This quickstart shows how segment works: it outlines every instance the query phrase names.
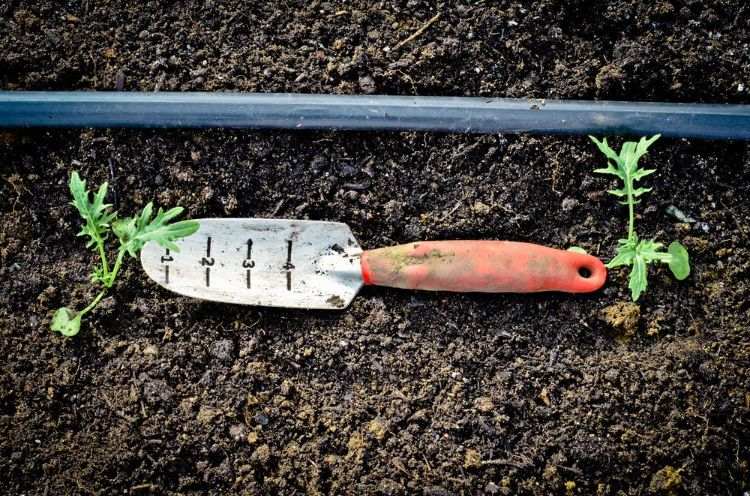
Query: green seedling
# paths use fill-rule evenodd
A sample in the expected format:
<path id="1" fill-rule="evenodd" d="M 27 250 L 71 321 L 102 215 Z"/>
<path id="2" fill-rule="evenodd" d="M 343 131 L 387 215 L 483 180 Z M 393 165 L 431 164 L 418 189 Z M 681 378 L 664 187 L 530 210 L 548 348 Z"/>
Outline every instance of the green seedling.
<path id="1" fill-rule="evenodd" d="M 633 301 L 637 301 L 639 297 L 647 288 L 647 268 L 649 264 L 657 262 L 666 263 L 676 279 L 682 280 L 689 276 L 690 269 L 688 252 L 682 244 L 677 241 L 672 242 L 665 252 L 662 244 L 654 240 L 640 239 L 635 230 L 635 205 L 640 202 L 639 198 L 652 188 L 636 187 L 636 183 L 656 170 L 639 168 L 638 161 L 661 135 L 656 134 L 648 140 L 644 136 L 637 142 L 624 142 L 618 155 L 608 144 L 605 137 L 601 142 L 591 135 L 590 138 L 607 158 L 607 168 L 597 169 L 593 172 L 617 176 L 624 183 L 621 188 L 610 190 L 609 193 L 623 199 L 620 203 L 628 206 L 629 218 L 627 238 L 619 240 L 616 256 L 605 265 L 609 268 L 624 266 L 631 266 L 629 287 Z"/>
<path id="2" fill-rule="evenodd" d="M 147 241 L 155 241 L 164 248 L 179 252 L 175 240 L 191 235 L 199 229 L 199 223 L 193 220 L 171 221 L 182 213 L 183 207 L 175 207 L 165 212 L 160 208 L 153 217 L 153 206 L 150 201 L 142 211 L 132 217 L 119 219 L 117 214 L 105 200 L 108 184 L 104 182 L 94 194 L 86 188 L 86 182 L 80 178 L 77 172 L 72 172 L 69 184 L 70 191 L 73 198 L 72 205 L 76 207 L 84 222 L 78 236 L 88 236 L 87 247 L 98 253 L 99 263 L 91 274 L 91 282 L 101 286 L 101 290 L 90 304 L 78 313 L 66 307 L 59 308 L 54 314 L 50 328 L 66 336 L 74 336 L 79 332 L 83 316 L 93 310 L 101 300 L 108 289 L 112 287 L 122 266 L 126 254 L 135 258 Z M 105 243 L 113 233 L 119 243 L 114 263 L 110 266 Z"/>

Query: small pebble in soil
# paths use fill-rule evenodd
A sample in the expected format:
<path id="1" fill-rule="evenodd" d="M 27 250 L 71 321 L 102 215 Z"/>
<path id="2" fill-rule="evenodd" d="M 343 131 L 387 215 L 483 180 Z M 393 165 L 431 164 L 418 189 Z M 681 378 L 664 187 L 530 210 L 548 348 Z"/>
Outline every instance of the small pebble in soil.
<path id="1" fill-rule="evenodd" d="M 235 424 L 230 427 L 229 432 L 230 437 L 235 441 L 239 441 L 246 437 L 246 429 L 244 425 L 240 424 Z"/>
<path id="2" fill-rule="evenodd" d="M 481 467 L 481 455 L 477 450 L 473 449 L 469 449 L 465 452 L 464 463 L 464 468 L 468 469 Z"/>
<path id="3" fill-rule="evenodd" d="M 148 344 L 150 345 L 145 346 L 143 350 L 143 354 L 151 358 L 155 358 L 159 356 L 159 351 L 158 347 L 152 344 Z"/>
<path id="4" fill-rule="evenodd" d="M 481 412 L 486 413 L 491 411 L 494 409 L 494 405 L 490 397 L 479 397 L 475 399 L 474 404 L 475 408 Z"/>
<path id="5" fill-rule="evenodd" d="M 491 207 L 484 203 L 480 201 L 476 201 L 472 206 L 472 211 L 476 214 L 480 216 L 486 215 L 490 213 L 491 209 Z"/>
<path id="6" fill-rule="evenodd" d="M 262 413 L 257 413 L 253 418 L 254 422 L 259 425 L 264 426 L 268 425 L 270 420 L 269 417 Z"/>
<path id="7" fill-rule="evenodd" d="M 609 382 L 610 383 L 617 383 L 617 382 L 619 378 L 619 372 L 616 368 L 612 368 L 606 371 L 604 375 L 605 380 Z"/>
<path id="8" fill-rule="evenodd" d="M 255 462 L 261 465 L 265 465 L 269 461 L 271 454 L 271 450 L 267 444 L 263 444 L 256 449 L 251 456 L 251 461 Z"/>
<path id="9" fill-rule="evenodd" d="M 144 383 L 143 388 L 143 395 L 147 403 L 154 405 L 162 402 L 166 402 L 170 400 L 174 397 L 174 391 L 164 380 L 151 380 Z"/>
<path id="10" fill-rule="evenodd" d="M 280 388 L 280 392 L 282 396 L 287 397 L 291 396 L 294 392 L 294 387 L 292 383 L 288 380 L 284 380 L 281 385 Z"/>
<path id="11" fill-rule="evenodd" d="M 489 494 L 498 494 L 500 490 L 500 487 L 496 485 L 496 484 L 492 482 L 488 482 L 485 487 L 484 490 Z"/>
<path id="12" fill-rule="evenodd" d="M 567 212 L 571 211 L 577 207 L 579 205 L 579 201 L 573 198 L 565 198 L 562 202 L 561 206 L 562 210 Z"/>
<path id="13" fill-rule="evenodd" d="M 370 421 L 368 425 L 368 430 L 373 437 L 378 440 L 382 440 L 385 436 L 387 429 L 385 425 L 381 419 L 376 418 Z"/>
<path id="14" fill-rule="evenodd" d="M 224 362 L 228 362 L 232 360 L 234 352 L 234 343 L 228 339 L 226 339 L 217 341 L 212 344 L 210 349 L 210 353 L 213 357 L 218 359 Z"/>
<path id="15" fill-rule="evenodd" d="M 198 421 L 202 424 L 206 425 L 212 423 L 215 418 L 221 415 L 221 411 L 219 409 L 206 405 L 202 405 L 196 417 Z"/>
<path id="16" fill-rule="evenodd" d="M 359 78 L 359 84 L 361 91 L 365 94 L 370 94 L 375 93 L 377 88 L 374 80 L 370 75 L 364 76 Z"/>

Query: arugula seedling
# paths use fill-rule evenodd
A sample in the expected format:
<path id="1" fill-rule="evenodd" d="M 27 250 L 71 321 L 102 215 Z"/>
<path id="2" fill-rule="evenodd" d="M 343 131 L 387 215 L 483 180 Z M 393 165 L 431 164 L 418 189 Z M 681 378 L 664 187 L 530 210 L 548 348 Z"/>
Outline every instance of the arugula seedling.
<path id="1" fill-rule="evenodd" d="M 618 155 L 608 144 L 605 137 L 601 142 L 592 136 L 588 136 L 607 158 L 607 167 L 593 170 L 597 173 L 617 176 L 623 183 L 623 187 L 607 191 L 613 195 L 626 200 L 619 202 L 628 206 L 629 218 L 627 238 L 618 240 L 617 255 L 605 265 L 609 268 L 624 266 L 631 266 L 629 287 L 633 301 L 637 301 L 639 297 L 647 288 L 647 266 L 654 262 L 666 263 L 677 280 L 682 280 L 688 277 L 690 269 L 688 252 L 682 244 L 677 241 L 671 243 L 665 253 L 663 244 L 653 240 L 639 239 L 635 229 L 635 205 L 641 201 L 637 199 L 652 188 L 636 187 L 634 183 L 655 172 L 655 169 L 647 169 L 639 168 L 638 162 L 648 149 L 661 136 L 657 134 L 648 139 L 643 137 L 637 142 L 624 142 Z"/>
<path id="2" fill-rule="evenodd" d="M 73 200 L 71 204 L 76 207 L 84 222 L 78 236 L 88 236 L 87 247 L 97 252 L 99 256 L 99 264 L 91 274 L 91 282 L 102 286 L 101 290 L 90 304 L 81 311 L 76 312 L 66 307 L 59 308 L 54 314 L 50 328 L 66 336 L 74 336 L 79 332 L 83 316 L 93 310 L 116 280 L 126 254 L 135 258 L 147 241 L 155 241 L 163 247 L 178 252 L 180 248 L 175 244 L 175 240 L 191 235 L 199 229 L 199 222 L 191 220 L 185 220 L 169 223 L 183 212 L 183 207 L 175 207 L 165 212 L 160 208 L 153 217 L 153 206 L 150 201 L 141 212 L 132 217 L 118 219 L 117 212 L 111 211 L 111 204 L 104 204 L 108 186 L 107 182 L 103 183 L 92 197 L 92 193 L 86 187 L 86 182 L 74 171 L 71 175 L 69 187 Z M 112 232 L 119 242 L 114 264 L 110 266 L 105 243 Z"/>

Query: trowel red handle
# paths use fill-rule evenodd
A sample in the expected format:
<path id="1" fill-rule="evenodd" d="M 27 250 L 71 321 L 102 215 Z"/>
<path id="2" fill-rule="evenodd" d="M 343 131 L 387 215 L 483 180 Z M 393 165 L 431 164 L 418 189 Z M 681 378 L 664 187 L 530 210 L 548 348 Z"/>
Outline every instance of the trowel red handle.
<path id="1" fill-rule="evenodd" d="M 410 289 L 467 292 L 505 292 L 528 293 L 546 291 L 557 291 L 575 293 L 593 292 L 604 284 L 607 273 L 605 266 L 598 258 L 589 255 L 527 243 L 504 241 L 435 241 L 414 243 L 366 251 L 361 256 L 362 277 L 367 284 Z"/>

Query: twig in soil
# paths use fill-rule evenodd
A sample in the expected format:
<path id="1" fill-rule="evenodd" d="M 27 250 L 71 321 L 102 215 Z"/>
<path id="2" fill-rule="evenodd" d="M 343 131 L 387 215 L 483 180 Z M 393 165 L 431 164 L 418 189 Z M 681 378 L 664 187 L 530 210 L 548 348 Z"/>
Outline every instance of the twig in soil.
<path id="1" fill-rule="evenodd" d="M 422 454 L 423 458 L 429 472 L 432 472 L 432 469 L 426 456 L 423 452 Z"/>
<path id="2" fill-rule="evenodd" d="M 163 71 L 159 76 L 155 84 L 153 91 L 155 93 L 159 92 L 165 80 L 166 76 L 166 75 Z"/>
<path id="3" fill-rule="evenodd" d="M 457 211 L 463 204 L 463 200 L 457 202 L 455 206 L 449 211 L 443 215 L 444 216 L 439 219 L 439 223 L 445 220 Z"/>
<path id="4" fill-rule="evenodd" d="M 160 486 L 148 483 L 144 483 L 146 484 L 141 484 L 133 486 L 130 489 L 131 492 L 145 491 L 150 492 L 155 492 L 161 489 Z"/>
<path id="5" fill-rule="evenodd" d="M 502 466 L 511 466 L 519 469 L 523 469 L 527 467 L 527 465 L 523 463 L 514 462 L 509 460 L 501 459 L 493 459 L 491 460 L 486 460 L 481 462 L 482 467 L 483 466 L 497 465 Z"/>
<path id="6" fill-rule="evenodd" d="M 113 196 L 113 200 L 115 208 L 119 208 L 119 201 L 115 181 L 114 162 L 111 156 L 108 160 L 108 164 L 110 175 L 110 184 L 113 184 L 111 189 Z"/>
<path id="7" fill-rule="evenodd" d="M 569 471 L 577 475 L 582 476 L 583 472 L 580 470 L 576 468 L 568 466 L 557 464 L 559 465 L 555 465 L 555 467 Z"/>
<path id="8" fill-rule="evenodd" d="M 272 217 L 276 215 L 282 207 L 285 201 L 285 199 L 281 199 L 277 204 L 271 214 Z"/>
<path id="9" fill-rule="evenodd" d="M 402 71 L 398 69 L 397 73 L 401 75 L 404 79 L 408 81 L 412 88 L 413 93 L 414 95 L 418 95 L 418 91 L 413 79 Z"/>
<path id="10" fill-rule="evenodd" d="M 532 466 L 532 461 L 528 457 L 521 455 L 514 455 L 513 458 L 518 458 L 522 461 L 517 462 L 507 459 L 496 459 L 486 460 L 481 462 L 482 466 L 493 465 L 507 466 L 511 466 L 519 469 L 523 469 Z"/>
<path id="11" fill-rule="evenodd" d="M 434 23 L 440 18 L 442 13 L 439 13 L 434 16 L 409 37 L 396 44 L 395 46 L 391 48 L 391 51 L 395 51 L 399 49 L 408 43 L 414 40 L 420 36 Z"/>

